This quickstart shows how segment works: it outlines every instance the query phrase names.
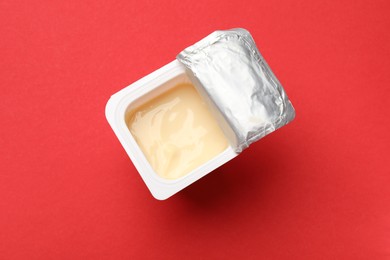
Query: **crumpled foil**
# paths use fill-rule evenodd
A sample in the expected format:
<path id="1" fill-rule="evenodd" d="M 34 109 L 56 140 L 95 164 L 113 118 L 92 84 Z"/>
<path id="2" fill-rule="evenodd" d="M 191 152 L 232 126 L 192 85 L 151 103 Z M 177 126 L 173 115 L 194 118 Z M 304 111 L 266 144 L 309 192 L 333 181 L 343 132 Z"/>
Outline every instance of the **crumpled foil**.
<path id="1" fill-rule="evenodd" d="M 271 70 L 258 50 L 252 37 L 246 29 L 238 29 L 216 31 L 195 44 L 187 48 L 177 55 L 177 59 L 185 66 L 190 77 L 197 88 L 201 89 L 202 95 L 206 95 L 214 107 L 218 109 L 224 119 L 233 131 L 235 136 L 234 140 L 230 140 L 235 151 L 239 153 L 249 145 L 293 120 L 295 116 L 295 111 L 282 86 Z"/>

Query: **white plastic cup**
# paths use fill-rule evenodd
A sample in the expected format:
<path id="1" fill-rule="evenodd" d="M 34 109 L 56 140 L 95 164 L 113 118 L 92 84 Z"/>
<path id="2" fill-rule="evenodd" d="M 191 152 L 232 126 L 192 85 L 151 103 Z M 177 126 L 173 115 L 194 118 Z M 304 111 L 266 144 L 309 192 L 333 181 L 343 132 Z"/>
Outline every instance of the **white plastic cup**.
<path id="1" fill-rule="evenodd" d="M 141 105 L 158 96 L 181 83 L 188 83 L 190 81 L 186 74 L 184 66 L 178 61 L 174 60 L 168 64 L 112 95 L 107 103 L 105 111 L 106 117 L 114 132 L 135 166 L 147 186 L 154 197 L 159 200 L 164 200 L 201 178 L 238 155 L 229 144 L 225 151 L 193 170 L 183 177 L 173 180 L 165 179 L 158 176 L 151 166 L 134 138 L 128 128 L 126 124 L 125 116 L 127 112 Z M 226 129 L 227 125 L 225 122 L 221 122 L 222 119 L 217 116 L 216 119 L 225 133 L 233 132 L 229 129 Z M 219 113 L 212 110 L 213 114 Z M 211 110 L 215 109 L 210 105 Z"/>

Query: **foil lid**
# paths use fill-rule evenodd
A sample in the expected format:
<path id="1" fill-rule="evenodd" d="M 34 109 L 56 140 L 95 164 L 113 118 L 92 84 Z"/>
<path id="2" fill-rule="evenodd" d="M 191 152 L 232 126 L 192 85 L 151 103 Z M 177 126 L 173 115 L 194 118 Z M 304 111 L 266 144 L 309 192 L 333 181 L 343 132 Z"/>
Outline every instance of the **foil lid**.
<path id="1" fill-rule="evenodd" d="M 260 53 L 250 33 L 244 29 L 233 29 L 222 31 L 216 31 L 195 44 L 187 48 L 178 54 L 177 58 L 186 68 L 189 76 L 199 91 L 220 114 L 219 116 L 230 128 L 231 144 L 238 154 L 252 143 L 292 121 L 295 116 L 295 111 L 282 86 L 269 67 Z"/>

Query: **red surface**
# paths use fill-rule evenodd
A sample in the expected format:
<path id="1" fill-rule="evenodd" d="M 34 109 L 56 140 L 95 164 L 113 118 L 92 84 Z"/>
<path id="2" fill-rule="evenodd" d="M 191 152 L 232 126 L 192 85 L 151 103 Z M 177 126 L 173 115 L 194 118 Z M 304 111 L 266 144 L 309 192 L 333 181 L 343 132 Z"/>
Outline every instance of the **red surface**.
<path id="1" fill-rule="evenodd" d="M 389 136 L 390 61 L 390 1 L 249 1 L 160 1 L 48 1 L 4 1 L 0 2 L 0 227 L 0 259 L 186 259 L 390 259 L 390 142 Z M 244 27 L 251 31 L 261 51 L 284 86 L 297 111 L 297 117 L 292 123 L 258 142 L 237 158 L 168 200 L 163 202 L 153 199 L 107 123 L 104 114 L 105 104 L 110 95 L 172 60 L 178 52 L 217 29 L 227 29 L 234 27 Z"/>

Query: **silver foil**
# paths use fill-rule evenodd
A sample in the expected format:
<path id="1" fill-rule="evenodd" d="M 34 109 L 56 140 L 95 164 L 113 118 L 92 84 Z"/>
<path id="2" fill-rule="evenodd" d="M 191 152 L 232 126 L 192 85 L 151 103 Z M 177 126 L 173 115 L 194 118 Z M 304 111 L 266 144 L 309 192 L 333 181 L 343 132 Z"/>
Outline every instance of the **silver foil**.
<path id="1" fill-rule="evenodd" d="M 238 154 L 252 143 L 292 121 L 295 116 L 295 111 L 282 86 L 269 67 L 260 53 L 250 33 L 244 29 L 233 29 L 222 31 L 216 31 L 200 41 L 182 51 L 176 58 L 186 67 L 191 79 L 202 95 L 206 97 L 211 105 L 220 112 L 220 116 L 229 126 L 233 132 L 232 145 Z"/>

